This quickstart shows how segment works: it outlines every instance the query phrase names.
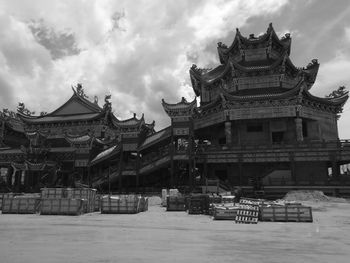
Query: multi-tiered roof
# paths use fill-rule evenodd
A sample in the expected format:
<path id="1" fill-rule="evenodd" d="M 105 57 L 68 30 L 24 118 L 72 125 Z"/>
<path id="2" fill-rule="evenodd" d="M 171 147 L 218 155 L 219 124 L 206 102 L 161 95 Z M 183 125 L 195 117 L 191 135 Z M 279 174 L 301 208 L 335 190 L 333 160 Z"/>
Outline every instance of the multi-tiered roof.
<path id="1" fill-rule="evenodd" d="M 290 34 L 286 34 L 280 39 L 270 23 L 266 33 L 260 36 L 256 37 L 252 34 L 248 37 L 243 37 L 238 29 L 232 43 L 229 47 L 219 41 L 218 46 L 218 52 L 220 61 L 220 65 L 213 69 L 202 69 L 193 64 L 190 70 L 190 75 L 194 92 L 201 100 L 201 107 L 199 111 L 202 115 L 207 110 L 217 107 L 222 109 L 233 108 L 239 108 L 246 106 L 254 107 L 254 104 L 272 104 L 269 106 L 277 106 L 276 100 L 290 100 L 282 102 L 291 105 L 304 105 L 308 106 L 312 105 L 319 109 L 335 113 L 341 112 L 344 104 L 348 98 L 348 92 L 337 93 L 336 96 L 330 96 L 326 98 L 321 98 L 313 96 L 309 91 L 316 79 L 319 66 L 317 59 L 313 59 L 306 67 L 300 68 L 295 66 L 290 59 L 291 41 Z"/>

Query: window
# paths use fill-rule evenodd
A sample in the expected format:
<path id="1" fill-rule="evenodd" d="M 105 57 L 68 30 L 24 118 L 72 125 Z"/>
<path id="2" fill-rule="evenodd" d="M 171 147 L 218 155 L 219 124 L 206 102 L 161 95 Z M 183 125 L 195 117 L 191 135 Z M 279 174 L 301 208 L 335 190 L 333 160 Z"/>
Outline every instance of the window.
<path id="1" fill-rule="evenodd" d="M 261 132 L 263 131 L 263 127 L 262 124 L 248 124 L 247 127 L 247 132 Z"/>

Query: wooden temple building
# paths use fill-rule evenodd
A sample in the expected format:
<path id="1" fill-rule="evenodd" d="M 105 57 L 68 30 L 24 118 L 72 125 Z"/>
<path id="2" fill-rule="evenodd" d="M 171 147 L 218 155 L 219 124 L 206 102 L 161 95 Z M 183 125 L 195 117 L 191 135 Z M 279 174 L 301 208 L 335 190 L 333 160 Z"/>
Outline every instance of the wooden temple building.
<path id="1" fill-rule="evenodd" d="M 238 28 L 231 46 L 219 42 L 217 47 L 220 64 L 212 69 L 203 69 L 193 65 L 189 71 L 195 98 L 190 102 L 183 98 L 177 103 L 171 104 L 163 100 L 162 105 L 171 122 L 170 126 L 155 133 L 154 123 L 146 124 L 143 116 L 138 120 L 135 115 L 127 120 L 120 120 L 113 115 L 108 97 L 102 107 L 88 100 L 81 86 L 74 89 L 73 96 L 59 108 L 51 113 L 33 117 L 25 107 L 19 107 L 17 114 L 6 111 L 1 115 L 0 138 L 0 166 L 7 169 L 4 179 L 8 188 L 21 187 L 31 189 L 49 185 L 66 185 L 83 184 L 107 190 L 137 191 L 165 187 L 187 187 L 192 190 L 205 185 L 214 180 L 226 190 L 239 186 L 247 192 L 262 191 L 268 194 L 282 194 L 293 189 L 317 189 L 323 192 L 350 195 L 350 173 L 340 168 L 350 163 L 350 142 L 338 138 L 337 123 L 349 93 L 342 87 L 323 98 L 314 96 L 310 92 L 316 79 L 319 63 L 315 58 L 305 67 L 296 67 L 290 59 L 291 38 L 288 33 L 280 39 L 270 24 L 265 34 L 256 37 L 252 34 L 248 37 L 242 36 Z"/>

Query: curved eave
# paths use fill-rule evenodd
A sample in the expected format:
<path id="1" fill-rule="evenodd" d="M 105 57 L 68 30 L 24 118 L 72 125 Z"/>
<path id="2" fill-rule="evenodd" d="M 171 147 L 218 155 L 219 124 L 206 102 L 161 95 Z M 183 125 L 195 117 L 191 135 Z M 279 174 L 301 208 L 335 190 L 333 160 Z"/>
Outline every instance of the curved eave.
<path id="1" fill-rule="evenodd" d="M 66 139 L 68 143 L 73 144 L 84 144 L 91 143 L 91 142 L 93 139 L 94 138 L 89 135 L 78 136 L 74 136 L 67 134 L 65 134 L 65 139 Z"/>
<path id="2" fill-rule="evenodd" d="M 104 117 L 104 112 L 99 112 L 101 113 L 88 113 L 72 115 L 58 116 L 50 116 L 46 115 L 42 116 L 28 116 L 18 113 L 17 114 L 18 117 L 24 122 L 28 124 L 36 124 L 47 123 L 68 122 L 72 122 L 84 120 L 84 121 L 88 121 L 98 119 Z"/>
<path id="3" fill-rule="evenodd" d="M 302 87 L 305 87 L 306 84 L 302 81 L 300 81 L 295 87 L 291 89 L 281 93 L 277 93 L 271 94 L 271 93 L 255 95 L 240 96 L 231 94 L 226 91 L 227 90 L 221 89 L 221 94 L 216 99 L 209 103 L 205 105 L 201 106 L 199 110 L 205 110 L 214 107 L 223 102 L 236 102 L 255 101 L 260 100 L 275 99 L 279 99 L 291 97 L 297 95 Z"/>
<path id="4" fill-rule="evenodd" d="M 286 52 L 285 54 L 271 64 L 270 65 L 262 66 L 250 66 L 248 67 L 240 65 L 239 63 L 233 60 L 231 61 L 232 67 L 236 70 L 238 70 L 244 72 L 264 71 L 268 71 L 276 68 L 277 67 L 282 66 L 282 65 L 285 60 L 286 65 L 290 67 L 296 73 L 300 71 L 297 67 L 296 68 L 290 59 L 288 54 Z"/>
<path id="5" fill-rule="evenodd" d="M 100 153 L 90 162 L 90 166 L 94 165 L 108 159 L 109 158 L 119 153 L 120 151 L 120 147 L 119 145 L 115 145 L 108 148 Z"/>
<path id="6" fill-rule="evenodd" d="M 25 132 L 23 122 L 21 122 L 21 121 L 17 119 L 10 118 L 6 120 L 4 120 L 6 126 L 10 129 L 16 132 L 23 133 Z"/>
<path id="7" fill-rule="evenodd" d="M 319 66 L 319 62 L 318 64 L 317 60 L 313 60 L 307 67 L 302 70 L 305 75 L 305 80 L 310 84 L 309 86 L 309 90 L 316 80 L 317 74 L 318 74 Z"/>
<path id="8" fill-rule="evenodd" d="M 227 63 L 223 66 L 219 66 L 214 69 L 203 74 L 202 74 L 192 67 L 191 67 L 190 71 L 189 71 L 193 89 L 196 95 L 196 96 L 200 96 L 201 84 L 208 85 L 212 84 L 213 83 L 224 76 L 231 68 L 230 63 Z"/>
<path id="9" fill-rule="evenodd" d="M 141 115 L 143 116 L 139 119 L 136 118 L 136 114 L 134 114 L 134 115 L 132 118 L 124 120 L 119 120 L 118 118 L 114 117 L 112 120 L 113 125 L 118 128 L 139 128 L 143 125 L 145 124 L 144 115 L 144 114 Z"/>
<path id="10" fill-rule="evenodd" d="M 103 145 L 109 145 L 114 144 L 118 141 L 117 140 L 116 138 L 110 139 L 107 141 L 103 139 L 95 138 L 95 142 L 98 144 Z"/>
<path id="11" fill-rule="evenodd" d="M 165 112 L 169 113 L 173 111 L 179 111 L 177 110 L 186 111 L 191 111 L 196 107 L 197 103 L 197 99 L 195 97 L 193 101 L 189 102 L 183 97 L 182 96 L 182 100 L 179 103 L 171 104 L 164 101 L 166 100 L 162 99 L 162 105 Z"/>
<path id="12" fill-rule="evenodd" d="M 142 144 L 140 146 L 138 150 L 141 151 L 166 139 L 170 137 L 171 137 L 171 126 L 169 126 L 147 137 L 146 138 Z"/>
<path id="13" fill-rule="evenodd" d="M 349 92 L 347 92 L 343 95 L 338 97 L 332 98 L 323 98 L 312 95 L 308 90 L 305 90 L 304 93 L 306 97 L 312 100 L 322 103 L 338 107 L 342 108 L 348 99 L 349 97 Z"/>

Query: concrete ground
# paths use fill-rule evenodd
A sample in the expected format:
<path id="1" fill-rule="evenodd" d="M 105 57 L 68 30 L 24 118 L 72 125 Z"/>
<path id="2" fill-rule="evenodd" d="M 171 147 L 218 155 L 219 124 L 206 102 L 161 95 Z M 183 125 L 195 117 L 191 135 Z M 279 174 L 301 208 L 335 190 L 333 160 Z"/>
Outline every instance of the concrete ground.
<path id="1" fill-rule="evenodd" d="M 51 216 L 29 215 L 0 215 L 0 263 L 49 263 L 124 262 L 168 262 L 215 263 L 224 262 L 294 262 L 332 262 L 336 263 L 349 262 L 350 258 L 350 203 L 315 202 L 310 204 L 314 207 L 313 211 L 314 223 L 288 223 L 260 222 L 256 225 L 236 224 L 232 221 L 214 221 L 211 217 L 203 215 L 189 215 L 185 212 L 166 212 L 161 206 L 150 206 L 148 212 L 132 215 L 103 215 L 96 213 L 79 216 Z"/>

